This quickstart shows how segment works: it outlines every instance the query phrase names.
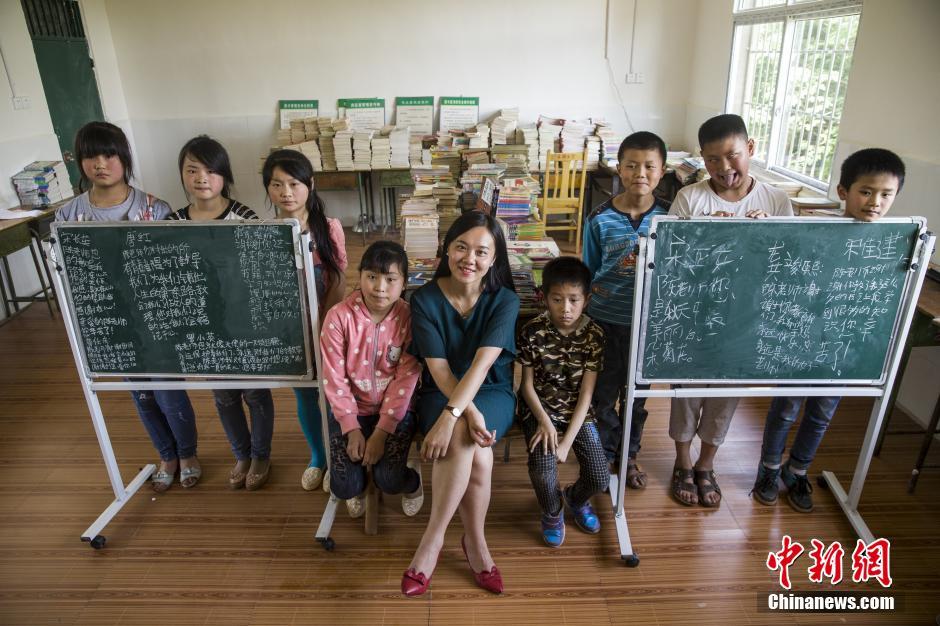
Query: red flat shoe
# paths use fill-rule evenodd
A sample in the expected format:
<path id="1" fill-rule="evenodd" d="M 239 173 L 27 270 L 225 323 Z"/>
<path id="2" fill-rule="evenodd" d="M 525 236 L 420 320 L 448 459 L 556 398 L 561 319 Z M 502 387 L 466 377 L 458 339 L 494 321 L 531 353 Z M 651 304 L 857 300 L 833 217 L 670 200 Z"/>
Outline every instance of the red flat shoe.
<path id="1" fill-rule="evenodd" d="M 502 578 L 498 568 L 494 565 L 490 570 L 479 572 L 474 571 L 470 563 L 465 544 L 465 536 L 461 537 L 461 546 L 477 585 L 483 589 L 495 594 L 499 594 L 503 593 L 504 587 Z"/>
<path id="2" fill-rule="evenodd" d="M 413 567 L 407 570 L 403 575 L 401 583 L 401 590 L 404 595 L 408 597 L 414 597 L 422 595 L 427 591 L 430 581 L 430 577 L 421 572 L 417 572 Z"/>

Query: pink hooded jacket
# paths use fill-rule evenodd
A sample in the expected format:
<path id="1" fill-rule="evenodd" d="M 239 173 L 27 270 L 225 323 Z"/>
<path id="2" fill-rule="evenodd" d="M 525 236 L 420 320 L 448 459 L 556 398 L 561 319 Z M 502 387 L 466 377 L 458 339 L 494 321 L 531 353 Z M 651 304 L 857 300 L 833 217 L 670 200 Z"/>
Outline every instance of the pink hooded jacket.
<path id="1" fill-rule="evenodd" d="M 390 433 L 394 432 L 398 424 L 412 405 L 412 398 L 420 373 L 420 365 L 414 356 L 406 352 L 411 339 L 411 317 L 409 305 L 400 298 L 379 325 L 373 322 L 360 291 L 356 290 L 327 312 L 321 333 L 324 390 L 335 417 L 344 434 L 359 427 L 358 415 L 379 415 L 378 428 Z"/>

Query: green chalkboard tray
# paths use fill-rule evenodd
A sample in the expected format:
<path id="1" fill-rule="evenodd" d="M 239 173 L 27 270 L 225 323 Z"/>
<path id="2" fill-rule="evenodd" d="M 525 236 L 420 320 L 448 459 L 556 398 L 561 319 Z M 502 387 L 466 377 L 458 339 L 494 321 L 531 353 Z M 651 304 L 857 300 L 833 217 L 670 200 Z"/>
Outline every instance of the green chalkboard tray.
<path id="1" fill-rule="evenodd" d="M 53 227 L 54 258 L 65 285 L 67 305 L 88 376 L 123 376 L 288 379 L 309 380 L 313 373 L 299 223 L 295 220 L 251 221 L 179 222 L 56 223 Z"/>
<path id="2" fill-rule="evenodd" d="M 637 382 L 677 383 L 881 384 L 886 376 L 887 360 L 914 275 L 911 258 L 925 228 L 923 218 L 885 219 L 870 224 L 843 218 L 785 218 L 749 219 L 661 217 L 654 220 L 647 243 L 641 306 L 636 307 L 640 327 L 637 362 Z"/>

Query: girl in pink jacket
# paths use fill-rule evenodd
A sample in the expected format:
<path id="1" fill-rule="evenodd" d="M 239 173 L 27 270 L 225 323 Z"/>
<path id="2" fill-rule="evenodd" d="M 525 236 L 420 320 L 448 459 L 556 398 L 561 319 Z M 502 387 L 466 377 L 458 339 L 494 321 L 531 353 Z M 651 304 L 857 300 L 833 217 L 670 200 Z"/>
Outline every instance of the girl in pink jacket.
<path id="1" fill-rule="evenodd" d="M 361 260 L 359 288 L 327 312 L 321 332 L 324 389 L 333 413 L 328 418 L 330 437 L 330 482 L 332 494 L 346 500 L 351 517 L 364 515 L 365 465 L 372 466 L 375 483 L 386 494 L 403 494 L 402 507 L 407 516 L 416 515 L 424 502 L 420 472 L 406 462 L 416 426 L 411 400 L 420 374 L 420 364 L 407 350 L 411 337 L 410 307 L 401 297 L 407 278 L 407 254 L 398 243 L 378 240 L 366 250 Z"/>

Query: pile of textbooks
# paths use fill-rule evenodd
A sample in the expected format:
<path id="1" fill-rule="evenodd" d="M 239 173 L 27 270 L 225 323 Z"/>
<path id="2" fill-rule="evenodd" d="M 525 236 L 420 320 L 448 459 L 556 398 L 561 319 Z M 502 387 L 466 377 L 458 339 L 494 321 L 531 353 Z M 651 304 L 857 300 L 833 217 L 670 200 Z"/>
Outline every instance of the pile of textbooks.
<path id="1" fill-rule="evenodd" d="M 55 203 L 70 198 L 74 195 L 66 165 L 61 161 L 35 161 L 27 166 L 21 171 L 12 177 L 12 183 L 18 196 L 20 204 L 27 206 L 41 206 Z"/>

